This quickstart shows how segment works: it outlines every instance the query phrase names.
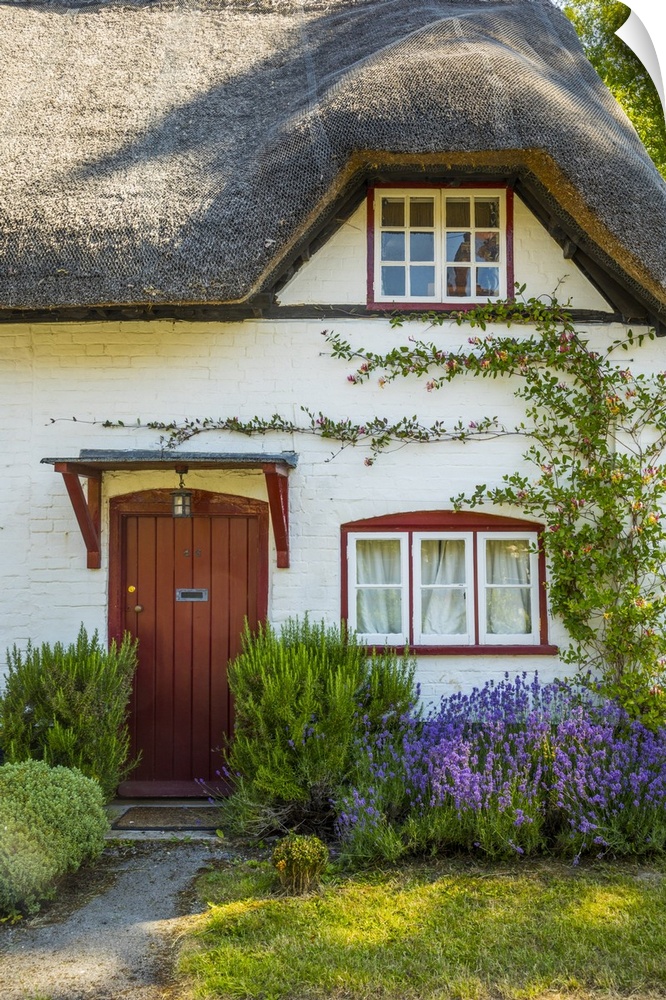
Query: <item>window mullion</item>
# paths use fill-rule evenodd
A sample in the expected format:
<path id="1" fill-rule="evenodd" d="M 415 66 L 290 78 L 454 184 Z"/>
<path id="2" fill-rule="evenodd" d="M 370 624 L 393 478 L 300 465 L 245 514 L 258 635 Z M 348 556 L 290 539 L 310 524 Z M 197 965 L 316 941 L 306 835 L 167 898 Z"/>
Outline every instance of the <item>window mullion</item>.
<path id="1" fill-rule="evenodd" d="M 479 558 L 478 535 L 475 531 L 472 536 L 473 552 L 472 565 L 473 563 L 473 578 L 471 590 L 474 599 L 473 616 L 473 641 L 474 645 L 479 645 L 480 641 L 480 635 L 479 618 L 482 608 L 485 615 L 485 600 L 482 601 L 481 587 L 482 583 L 485 584 L 485 575 L 480 573 L 479 568 Z"/>
<path id="2" fill-rule="evenodd" d="M 410 646 L 415 646 L 415 636 L 420 630 L 415 623 L 414 616 L 415 603 L 414 598 L 414 583 L 415 577 L 414 568 L 415 550 L 414 535 L 410 530 L 408 537 L 408 625 L 408 641 Z M 418 550 L 418 556 L 420 559 L 420 541 L 416 547 Z"/>
<path id="3" fill-rule="evenodd" d="M 434 215 L 435 227 L 435 237 L 434 241 L 435 251 L 435 297 L 438 302 L 442 302 L 444 297 L 443 278 L 443 273 L 445 265 L 445 232 L 443 224 L 444 215 L 443 210 L 443 193 L 441 189 L 437 194 L 435 201 L 435 211 Z"/>

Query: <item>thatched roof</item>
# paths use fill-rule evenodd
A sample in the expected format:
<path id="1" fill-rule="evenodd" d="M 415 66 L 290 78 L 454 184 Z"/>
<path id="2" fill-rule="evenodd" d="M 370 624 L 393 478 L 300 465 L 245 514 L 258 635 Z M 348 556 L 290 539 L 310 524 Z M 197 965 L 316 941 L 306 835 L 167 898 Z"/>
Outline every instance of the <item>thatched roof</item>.
<path id="1" fill-rule="evenodd" d="M 625 117 L 585 59 L 572 27 L 549 0 L 216 0 L 144 3 L 12 0 L 0 7 L 0 309 L 95 305 L 240 302 L 270 287 L 359 183 L 382 171 L 394 176 L 473 174 L 514 178 L 545 211 L 544 220 L 582 256 L 647 305 L 652 316 L 666 316 L 666 188 Z"/>

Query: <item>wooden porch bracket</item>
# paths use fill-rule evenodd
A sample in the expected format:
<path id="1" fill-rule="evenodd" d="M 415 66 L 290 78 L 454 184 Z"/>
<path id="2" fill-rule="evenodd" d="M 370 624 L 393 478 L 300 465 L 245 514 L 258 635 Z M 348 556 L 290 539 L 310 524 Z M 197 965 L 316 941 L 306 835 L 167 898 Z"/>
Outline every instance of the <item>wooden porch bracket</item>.
<path id="1" fill-rule="evenodd" d="M 77 466 L 73 466 L 68 463 L 55 463 L 54 467 L 55 471 L 61 473 L 87 550 L 87 569 L 99 569 L 101 565 L 101 547 L 100 543 L 101 525 L 101 474 L 99 470 Z M 81 476 L 87 479 L 87 500 L 81 482 Z"/>
<path id="2" fill-rule="evenodd" d="M 125 471 L 172 470 L 177 473 L 181 471 L 239 469 L 261 470 L 265 477 L 269 509 L 275 542 L 278 568 L 288 568 L 290 564 L 288 474 L 297 464 L 297 455 L 292 452 L 267 454 L 255 453 L 216 453 L 129 451 L 84 451 L 76 458 L 42 458 L 41 463 L 52 465 L 62 476 L 87 550 L 87 566 L 92 569 L 101 568 L 101 480 L 104 472 Z M 82 478 L 87 479 L 87 498 L 81 483 Z"/>
<path id="3" fill-rule="evenodd" d="M 276 545 L 277 563 L 277 568 L 289 568 L 290 563 L 289 546 L 288 471 L 285 467 L 267 463 L 263 467 L 266 482 L 271 520 Z"/>

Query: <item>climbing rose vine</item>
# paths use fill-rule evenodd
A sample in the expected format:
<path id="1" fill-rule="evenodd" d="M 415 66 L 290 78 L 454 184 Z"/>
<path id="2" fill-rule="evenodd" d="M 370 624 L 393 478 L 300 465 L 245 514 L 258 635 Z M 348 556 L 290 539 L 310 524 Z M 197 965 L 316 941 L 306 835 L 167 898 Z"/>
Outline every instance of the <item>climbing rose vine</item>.
<path id="1" fill-rule="evenodd" d="M 337 334 L 324 332 L 333 356 L 354 366 L 346 378 L 359 387 L 376 377 L 383 386 L 401 377 L 422 378 L 429 393 L 443 391 L 454 379 L 505 378 L 524 407 L 524 419 L 515 427 L 505 427 L 488 414 L 469 422 L 423 424 L 416 415 L 393 421 L 378 416 L 356 423 L 305 410 L 302 423 L 275 415 L 269 419 L 209 418 L 146 425 L 161 432 L 162 446 L 173 447 L 211 429 L 253 435 L 277 432 L 312 434 L 337 442 L 341 448 L 363 444 L 369 447 L 368 465 L 393 444 L 478 440 L 506 434 L 520 435 L 526 439 L 524 458 L 530 471 L 507 472 L 500 485 L 479 484 L 473 493 L 450 498 L 455 509 L 473 508 L 486 503 L 512 507 L 545 525 L 542 542 L 550 564 L 549 600 L 553 613 L 561 618 L 572 640 L 564 660 L 602 676 L 605 694 L 620 699 L 629 715 L 655 727 L 665 720 L 666 608 L 666 571 L 664 567 L 666 472 L 662 459 L 666 438 L 666 372 L 638 373 L 631 368 L 625 351 L 640 347 L 645 337 L 631 334 L 599 353 L 575 327 L 567 309 L 556 301 L 510 299 L 453 316 L 476 332 L 464 347 L 449 351 L 433 341 L 415 340 L 381 354 L 355 348 Z M 451 322 L 451 314 L 418 315 L 433 326 Z M 406 317 L 395 316 L 392 325 L 400 325 Z M 524 328 L 517 336 L 510 329 L 520 324 Z"/>
<path id="2" fill-rule="evenodd" d="M 507 472 L 500 486 L 478 485 L 472 494 L 451 498 L 457 510 L 489 503 L 514 507 L 546 524 L 542 540 L 550 565 L 549 599 L 552 611 L 562 619 L 572 640 L 564 659 L 603 677 L 604 693 L 619 699 L 630 714 L 656 726 L 665 718 L 664 673 L 666 650 L 666 574 L 664 566 L 666 471 L 662 460 L 666 437 L 666 372 L 636 373 L 619 358 L 632 347 L 639 348 L 645 337 L 629 334 L 600 354 L 575 328 L 568 312 L 556 302 L 547 305 L 532 299 L 527 303 L 493 303 L 458 318 L 483 334 L 469 337 L 467 349 L 444 351 L 439 344 L 417 341 L 382 354 L 354 350 L 341 337 L 329 337 L 335 356 L 357 364 L 351 378 L 359 385 L 378 373 L 383 385 L 406 375 L 426 378 L 426 391 L 439 391 L 459 377 L 511 378 L 515 396 L 524 402 L 525 419 L 511 431 L 524 435 L 529 442 L 524 455 L 534 473 Z M 531 323 L 533 330 L 525 337 L 487 331 L 494 321 Z M 436 314 L 428 316 L 434 326 L 445 320 Z"/>

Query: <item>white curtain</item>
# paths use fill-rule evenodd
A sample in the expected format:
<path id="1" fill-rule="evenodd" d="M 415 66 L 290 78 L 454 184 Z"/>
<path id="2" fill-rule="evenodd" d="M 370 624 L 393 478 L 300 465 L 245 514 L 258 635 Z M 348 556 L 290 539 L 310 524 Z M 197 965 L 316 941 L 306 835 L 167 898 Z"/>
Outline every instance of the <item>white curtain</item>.
<path id="1" fill-rule="evenodd" d="M 532 632 L 531 600 L 530 545 L 529 540 L 508 538 L 500 540 L 486 539 L 486 626 L 488 634 L 528 634 Z"/>
<path id="2" fill-rule="evenodd" d="M 440 635 L 463 635 L 467 634 L 465 541 L 461 539 L 448 540 L 434 539 L 421 541 L 421 630 L 423 634 Z"/>
<path id="3" fill-rule="evenodd" d="M 379 539 L 375 540 L 357 540 L 356 545 L 356 563 L 357 583 L 356 602 L 358 631 L 363 634 L 376 635 L 402 634 L 402 591 L 401 568 L 401 542 L 397 539 Z"/>

